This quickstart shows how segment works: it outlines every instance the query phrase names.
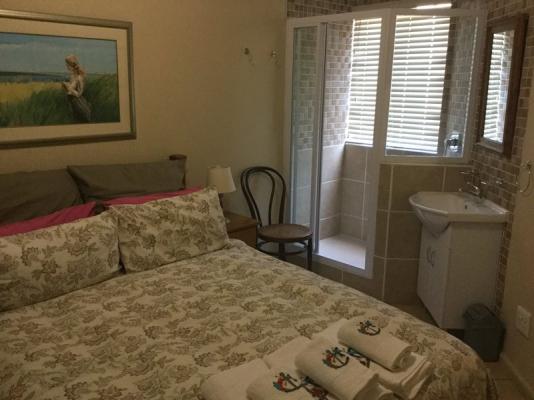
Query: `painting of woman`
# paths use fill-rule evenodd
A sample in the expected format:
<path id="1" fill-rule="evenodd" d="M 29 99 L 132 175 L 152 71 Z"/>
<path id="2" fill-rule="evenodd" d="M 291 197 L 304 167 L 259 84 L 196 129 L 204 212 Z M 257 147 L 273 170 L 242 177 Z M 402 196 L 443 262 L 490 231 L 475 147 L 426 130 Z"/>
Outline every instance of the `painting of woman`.
<path id="1" fill-rule="evenodd" d="M 70 103 L 74 119 L 78 122 L 91 122 L 91 106 L 87 100 L 83 96 L 85 85 L 85 78 L 86 74 L 75 55 L 70 55 L 65 58 L 66 66 L 70 73 L 70 78 L 68 82 L 62 82 L 62 86 L 66 93 L 69 103 Z"/>

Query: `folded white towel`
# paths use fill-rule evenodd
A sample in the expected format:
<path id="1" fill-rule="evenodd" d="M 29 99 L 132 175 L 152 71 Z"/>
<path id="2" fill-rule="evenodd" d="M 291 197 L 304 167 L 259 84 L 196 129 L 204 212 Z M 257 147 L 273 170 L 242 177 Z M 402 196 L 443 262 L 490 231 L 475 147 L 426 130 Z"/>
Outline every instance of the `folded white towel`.
<path id="1" fill-rule="evenodd" d="M 362 396 L 368 392 L 370 387 L 378 385 L 377 374 L 354 360 L 347 355 L 339 351 L 339 348 L 332 342 L 322 337 L 317 337 L 310 342 L 302 352 L 297 355 L 295 362 L 298 370 L 310 378 L 319 385 L 327 390 L 340 400 L 372 400 L 371 396 L 364 397 Z"/>
<path id="2" fill-rule="evenodd" d="M 262 360 L 257 359 L 251 362 L 246 363 L 234 368 L 221 372 L 210 377 L 201 385 L 201 395 L 207 400 L 247 400 L 247 389 L 250 384 L 260 376 L 266 374 L 269 370 Z"/>
<path id="3" fill-rule="evenodd" d="M 378 373 L 378 378 L 381 384 L 404 399 L 410 400 L 414 398 L 432 372 L 432 364 L 423 356 L 413 353 L 408 356 L 405 368 L 397 371 L 390 371 L 366 357 L 350 350 L 341 343 L 342 350 L 346 351 L 352 356 L 358 358 L 363 365 L 367 366 L 372 370 Z M 331 325 L 326 329 L 314 336 L 321 336 L 331 341 L 336 342 L 339 329 L 348 322 L 345 318 L 341 320 Z"/>
<path id="4" fill-rule="evenodd" d="M 264 357 L 263 359 L 267 366 L 272 369 L 281 368 L 288 368 L 297 369 L 295 364 L 295 360 L 296 356 L 304 350 L 308 346 L 311 341 L 307 337 L 300 336 L 290 341 L 272 353 Z"/>
<path id="5" fill-rule="evenodd" d="M 329 395 L 327 391 L 313 384 L 293 368 L 275 368 L 259 377 L 251 383 L 247 390 L 247 394 L 250 400 L 309 400 L 321 398 L 319 395 L 324 399 L 335 400 Z"/>
<path id="6" fill-rule="evenodd" d="M 362 354 L 389 370 L 393 371 L 405 368 L 412 350 L 411 345 L 383 331 L 369 320 L 364 318 L 355 318 L 341 325 L 337 335 L 340 342 L 355 349 Z"/>

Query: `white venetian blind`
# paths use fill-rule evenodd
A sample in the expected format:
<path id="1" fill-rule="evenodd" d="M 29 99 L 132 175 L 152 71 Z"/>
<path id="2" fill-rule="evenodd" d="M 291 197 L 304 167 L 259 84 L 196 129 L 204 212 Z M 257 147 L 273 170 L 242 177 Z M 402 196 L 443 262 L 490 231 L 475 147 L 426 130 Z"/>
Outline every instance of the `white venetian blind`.
<path id="1" fill-rule="evenodd" d="M 388 120 L 387 145 L 388 151 L 398 151 L 418 154 L 437 155 L 438 149 L 439 133 L 447 54 L 450 23 L 449 17 L 426 16 L 397 16 L 390 102 Z"/>
<path id="2" fill-rule="evenodd" d="M 381 32 L 381 18 L 376 19 L 354 20 L 352 30 L 352 48 L 350 94 L 347 141 L 372 147 L 373 143 L 376 98 Z"/>
<path id="3" fill-rule="evenodd" d="M 511 60 L 510 58 L 511 52 L 507 51 L 507 43 L 508 41 L 507 32 L 494 33 L 492 46 L 486 105 L 484 125 L 484 138 L 496 141 L 502 142 L 504 126 L 505 105 L 507 100 L 508 82 Z"/>

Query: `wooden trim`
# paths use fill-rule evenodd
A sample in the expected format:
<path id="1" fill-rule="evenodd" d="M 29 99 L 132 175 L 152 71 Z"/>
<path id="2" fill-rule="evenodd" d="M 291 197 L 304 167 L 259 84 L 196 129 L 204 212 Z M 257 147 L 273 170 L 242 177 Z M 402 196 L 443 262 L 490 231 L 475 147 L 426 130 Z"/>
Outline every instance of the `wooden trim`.
<path id="1" fill-rule="evenodd" d="M 186 185 L 186 171 L 187 173 L 186 166 L 187 156 L 183 154 L 175 153 L 177 154 L 173 154 L 169 155 L 168 160 L 181 162 L 183 166 L 184 172 L 182 184 L 185 189 Z"/>
<path id="2" fill-rule="evenodd" d="M 484 67 L 482 76 L 484 81 L 480 103 L 478 134 L 478 144 L 488 149 L 502 154 L 508 158 L 510 158 L 512 154 L 520 90 L 522 69 L 526 35 L 529 17 L 527 14 L 520 14 L 515 16 L 502 19 L 489 24 L 487 29 L 485 54 L 484 59 Z M 503 142 L 501 143 L 484 138 L 484 123 L 486 111 L 487 96 L 489 83 L 490 65 L 493 41 L 493 34 L 513 29 L 514 33 L 514 39 L 512 53 L 512 61 L 510 73 L 507 102 L 505 114 L 505 121 L 503 133 Z"/>

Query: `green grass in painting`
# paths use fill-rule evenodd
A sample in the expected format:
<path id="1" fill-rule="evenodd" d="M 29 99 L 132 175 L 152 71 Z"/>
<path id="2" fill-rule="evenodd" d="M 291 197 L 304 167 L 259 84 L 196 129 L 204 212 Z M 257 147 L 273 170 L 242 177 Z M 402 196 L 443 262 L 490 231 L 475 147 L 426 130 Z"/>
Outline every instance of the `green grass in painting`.
<path id="1" fill-rule="evenodd" d="M 0 102 L 0 127 L 18 127 L 73 124 L 77 123 L 72 116 L 72 110 L 65 93 L 59 84 L 51 84 L 47 88 L 34 92 L 25 99 L 11 102 Z M 118 122 L 120 118 L 117 75 L 100 75 L 87 78 L 84 96 L 91 105 L 92 109 L 91 123 Z M 32 83 L 16 83 L 13 85 L 28 85 Z"/>

